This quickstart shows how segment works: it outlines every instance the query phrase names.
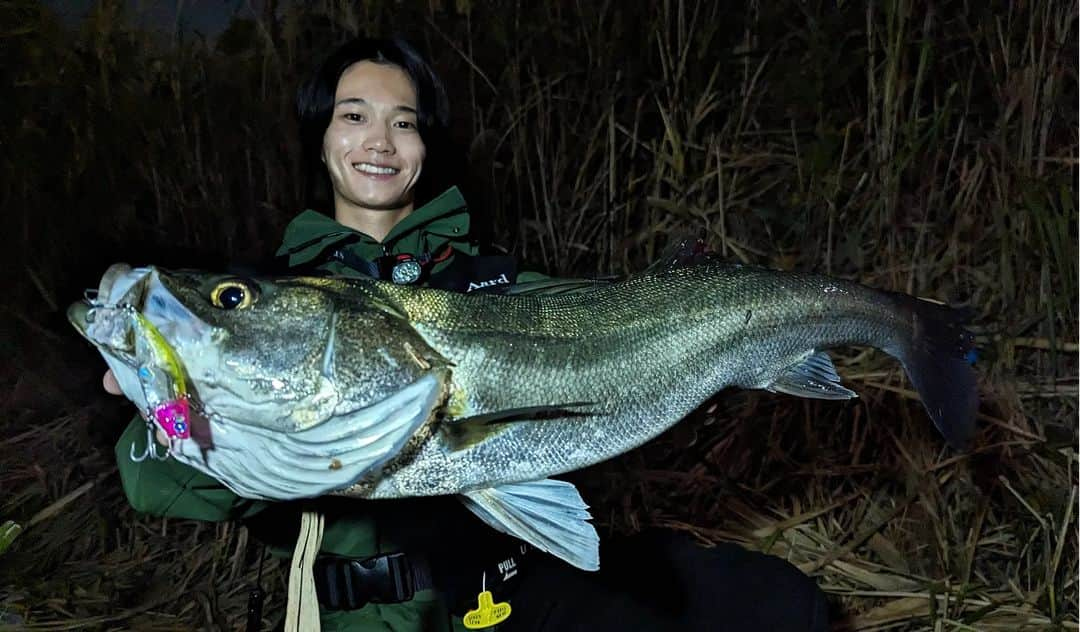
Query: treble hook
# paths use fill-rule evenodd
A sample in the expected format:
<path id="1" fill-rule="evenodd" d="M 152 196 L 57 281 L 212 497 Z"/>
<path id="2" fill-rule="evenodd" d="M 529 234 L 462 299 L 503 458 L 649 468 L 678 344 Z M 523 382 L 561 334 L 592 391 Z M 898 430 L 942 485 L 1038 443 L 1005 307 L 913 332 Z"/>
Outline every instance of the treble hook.
<path id="1" fill-rule="evenodd" d="M 130 457 L 133 462 L 140 463 L 147 459 L 148 457 L 154 460 L 164 460 L 168 459 L 172 452 L 172 439 L 170 439 L 170 444 L 163 456 L 159 456 L 156 447 L 156 441 L 153 435 L 153 429 L 149 421 L 147 424 L 147 443 L 145 451 L 142 455 L 136 457 L 135 450 L 135 444 L 133 441 L 130 447 Z"/>

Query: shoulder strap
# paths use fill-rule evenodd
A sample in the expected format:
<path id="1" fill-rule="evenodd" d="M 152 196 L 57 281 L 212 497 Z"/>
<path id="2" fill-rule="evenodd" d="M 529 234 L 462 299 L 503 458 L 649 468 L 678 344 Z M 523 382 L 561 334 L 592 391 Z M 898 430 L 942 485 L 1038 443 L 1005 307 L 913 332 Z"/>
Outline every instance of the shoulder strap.
<path id="1" fill-rule="evenodd" d="M 492 292 L 504 292 L 517 281 L 517 263 L 514 257 L 506 255 L 470 255 L 454 250 L 449 264 L 438 272 L 431 275 L 425 285 L 435 288 L 466 293 L 475 291 Z M 381 278 L 378 262 L 365 260 L 348 250 L 349 239 L 333 243 L 306 263 L 290 267 L 287 256 L 274 258 L 275 268 L 283 272 L 310 274 L 320 274 L 318 267 L 331 260 L 335 260 L 356 271 L 374 278 Z"/>
<path id="2" fill-rule="evenodd" d="M 512 256 L 496 255 L 469 255 L 456 251 L 449 265 L 429 278 L 428 286 L 436 288 L 466 293 L 475 291 L 498 292 L 504 291 L 516 282 L 516 261 Z"/>
<path id="3" fill-rule="evenodd" d="M 272 270 L 279 273 L 313 275 L 326 275 L 326 271 L 319 269 L 323 265 L 332 261 L 337 261 L 362 274 L 375 278 L 379 278 L 379 269 L 377 263 L 361 258 L 353 253 L 348 247 L 360 238 L 356 236 L 335 241 L 329 244 L 321 251 L 307 261 L 294 265 L 289 265 L 289 253 L 274 257 L 272 264 Z"/>

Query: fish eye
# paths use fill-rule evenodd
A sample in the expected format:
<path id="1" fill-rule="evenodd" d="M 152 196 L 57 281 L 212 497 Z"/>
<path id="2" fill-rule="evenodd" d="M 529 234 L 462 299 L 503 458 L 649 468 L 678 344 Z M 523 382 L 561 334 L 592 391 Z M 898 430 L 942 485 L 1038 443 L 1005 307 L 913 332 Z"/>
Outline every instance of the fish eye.
<path id="1" fill-rule="evenodd" d="M 244 309 L 253 304 L 257 298 L 257 294 L 253 286 L 240 280 L 233 279 L 221 282 L 213 288 L 210 294 L 210 301 L 215 307 L 226 310 Z"/>

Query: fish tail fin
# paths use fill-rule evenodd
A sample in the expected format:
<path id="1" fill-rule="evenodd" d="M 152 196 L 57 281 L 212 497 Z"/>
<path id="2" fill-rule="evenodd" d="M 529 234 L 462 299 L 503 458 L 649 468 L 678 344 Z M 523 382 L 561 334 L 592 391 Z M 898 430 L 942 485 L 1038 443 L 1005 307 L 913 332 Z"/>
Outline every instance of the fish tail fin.
<path id="1" fill-rule="evenodd" d="M 900 361 L 919 395 L 929 415 L 942 435 L 951 446 L 961 450 L 966 447 L 974 431 L 978 404 L 978 393 L 975 373 L 972 367 L 975 356 L 974 336 L 964 326 L 971 316 L 970 310 L 957 309 L 904 295 L 898 295 L 905 311 L 911 315 L 912 335 L 908 340 L 902 341 L 897 349 L 887 350 Z"/>

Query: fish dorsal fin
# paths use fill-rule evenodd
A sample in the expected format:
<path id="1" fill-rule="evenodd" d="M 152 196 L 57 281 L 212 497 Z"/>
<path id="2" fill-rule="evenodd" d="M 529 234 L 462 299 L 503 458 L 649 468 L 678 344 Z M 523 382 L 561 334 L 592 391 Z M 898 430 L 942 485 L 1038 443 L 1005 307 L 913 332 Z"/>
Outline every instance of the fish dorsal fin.
<path id="1" fill-rule="evenodd" d="M 631 275 L 635 277 L 661 274 L 675 269 L 698 265 L 717 260 L 715 255 L 707 250 L 704 242 L 699 236 L 687 236 L 673 239 L 669 245 L 665 247 L 655 261 L 639 273 Z M 515 284 L 499 293 L 506 295 L 552 296 L 582 294 L 608 286 L 621 279 L 613 276 L 593 279 L 547 279 Z"/>
<path id="2" fill-rule="evenodd" d="M 634 276 L 642 276 L 659 274 L 680 268 L 689 267 L 716 260 L 715 255 L 711 254 L 706 248 L 704 240 L 697 236 L 686 235 L 680 238 L 673 239 L 669 245 L 665 247 L 653 262 L 644 270 Z"/>
<path id="3" fill-rule="evenodd" d="M 586 505 L 575 486 L 567 482 L 550 479 L 508 484 L 466 492 L 460 496 L 466 507 L 494 529 L 514 536 L 579 568 L 592 571 L 599 569 L 599 536 L 590 521 L 591 516 Z"/>
<path id="4" fill-rule="evenodd" d="M 781 372 L 775 381 L 767 387 L 767 390 L 784 393 L 801 397 L 831 400 L 849 399 L 857 397 L 856 393 L 840 385 L 840 378 L 828 354 L 822 351 L 812 353 Z"/>
<path id="5" fill-rule="evenodd" d="M 611 285 L 615 278 L 604 278 L 602 279 L 545 279 L 534 281 L 518 283 L 510 286 L 501 293 L 507 295 L 554 296 L 583 293 Z"/>

